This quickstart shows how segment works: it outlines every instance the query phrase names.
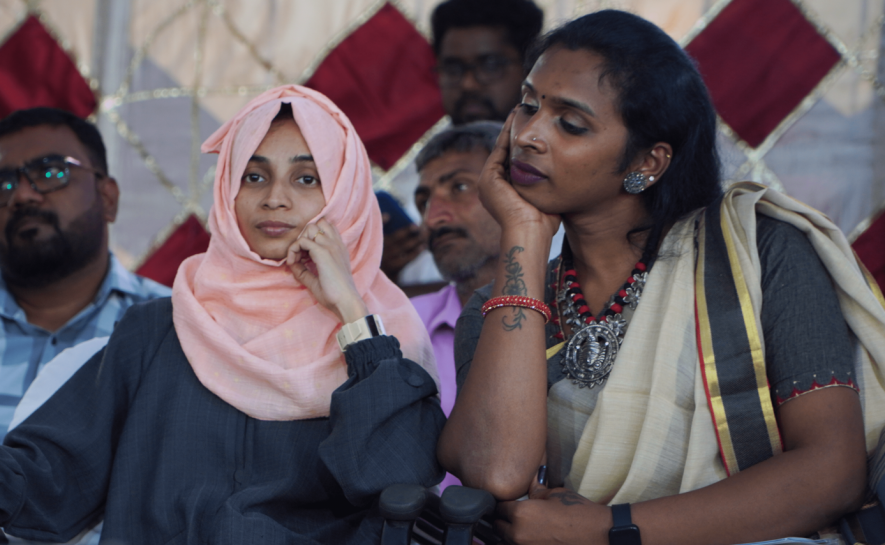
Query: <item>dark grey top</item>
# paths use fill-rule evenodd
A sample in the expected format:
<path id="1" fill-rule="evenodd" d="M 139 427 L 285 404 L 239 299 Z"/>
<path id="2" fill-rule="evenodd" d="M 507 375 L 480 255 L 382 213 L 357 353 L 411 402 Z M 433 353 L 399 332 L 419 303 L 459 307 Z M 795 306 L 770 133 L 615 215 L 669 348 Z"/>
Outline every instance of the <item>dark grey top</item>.
<path id="1" fill-rule="evenodd" d="M 0 524 L 12 535 L 43 541 L 67 541 L 98 517 L 104 516 L 103 542 L 134 544 L 309 544 L 378 543 L 382 522 L 371 504 L 385 487 L 394 483 L 437 484 L 443 475 L 436 461 L 435 446 L 445 419 L 435 395 L 437 390 L 432 378 L 417 364 L 403 358 L 395 337 L 378 337 L 355 344 L 345 353 L 350 378 L 332 394 L 330 417 L 286 422 L 256 420 L 235 409 L 202 386 L 187 361 L 173 326 L 171 302 L 168 298 L 133 306 L 118 325 L 106 348 L 82 367 L 52 398 L 7 436 L 0 450 Z"/>
<path id="2" fill-rule="evenodd" d="M 776 405 L 789 399 L 792 394 L 805 392 L 830 383 L 834 378 L 841 384 L 853 384 L 853 350 L 851 337 L 843 316 L 831 281 L 823 265 L 805 235 L 795 227 L 775 219 L 760 215 L 757 220 L 757 242 L 762 272 L 763 305 L 761 312 L 762 332 L 765 340 L 767 373 Z M 465 307 L 456 325 L 455 338 L 455 357 L 459 389 L 466 378 L 483 325 L 481 307 L 491 294 L 490 285 L 476 291 Z M 565 378 L 558 359 L 552 358 L 548 363 L 548 388 Z M 553 309 L 556 259 L 549 263 L 545 300 Z M 560 329 L 552 321 L 546 327 L 548 349 L 562 341 L 553 337 Z"/>

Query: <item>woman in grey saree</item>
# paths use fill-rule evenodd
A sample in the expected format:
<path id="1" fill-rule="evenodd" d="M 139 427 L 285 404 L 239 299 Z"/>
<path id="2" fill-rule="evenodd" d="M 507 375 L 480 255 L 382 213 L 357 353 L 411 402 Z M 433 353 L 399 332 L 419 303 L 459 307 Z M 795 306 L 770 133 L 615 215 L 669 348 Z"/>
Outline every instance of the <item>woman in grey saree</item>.
<path id="1" fill-rule="evenodd" d="M 476 294 L 463 312 L 455 334 L 460 395 L 440 440 L 438 454 L 443 465 L 467 485 L 489 489 L 500 501 L 498 527 L 511 543 L 738 543 L 827 532 L 840 517 L 863 506 L 867 489 L 867 456 L 875 454 L 885 419 L 885 310 L 880 292 L 864 273 L 844 237 L 825 216 L 802 204 L 756 184 L 739 184 L 722 193 L 715 146 L 716 116 L 700 76 L 687 55 L 656 26 L 624 12 L 602 11 L 575 20 L 544 38 L 523 88 L 523 100 L 510 117 L 482 176 L 482 201 L 502 226 L 501 261 L 494 284 Z M 546 264 L 550 239 L 561 221 L 567 234 L 562 258 Z M 535 479 L 542 464 L 549 476 L 549 487 Z"/>

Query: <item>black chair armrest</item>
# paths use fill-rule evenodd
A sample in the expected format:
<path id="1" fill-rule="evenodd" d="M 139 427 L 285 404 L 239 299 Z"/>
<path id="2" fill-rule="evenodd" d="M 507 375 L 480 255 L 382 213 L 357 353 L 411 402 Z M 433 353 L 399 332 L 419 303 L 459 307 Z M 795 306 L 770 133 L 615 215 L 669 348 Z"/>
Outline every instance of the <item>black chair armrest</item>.
<path id="1" fill-rule="evenodd" d="M 481 543 L 492 545 L 500 543 L 489 520 L 496 505 L 493 495 L 483 490 L 459 486 L 449 486 L 440 497 L 418 485 L 395 484 L 385 489 L 379 497 L 379 514 L 385 518 L 382 534 L 381 545 L 408 545 L 412 543 L 427 545 L 473 545 L 475 536 Z"/>
<path id="2" fill-rule="evenodd" d="M 382 534 L 382 545 L 410 545 L 414 521 L 419 517 L 427 502 L 427 492 L 424 487 L 414 484 L 395 484 L 386 488 L 379 497 L 379 512 L 385 519 Z"/>
<path id="3" fill-rule="evenodd" d="M 494 497 L 488 491 L 460 486 L 450 486 L 444 490 L 440 502 L 439 513 L 446 523 L 444 545 L 469 545 L 473 542 L 474 532 L 474 527 L 482 517 L 492 513 L 496 504 Z"/>

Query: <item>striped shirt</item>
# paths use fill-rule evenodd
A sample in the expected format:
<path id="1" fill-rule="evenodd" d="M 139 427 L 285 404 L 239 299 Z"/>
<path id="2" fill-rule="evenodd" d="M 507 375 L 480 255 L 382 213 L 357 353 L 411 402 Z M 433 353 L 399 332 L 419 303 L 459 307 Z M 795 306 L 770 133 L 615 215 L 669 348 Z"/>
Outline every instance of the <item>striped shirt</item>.
<path id="1" fill-rule="evenodd" d="M 57 331 L 52 332 L 29 323 L 24 311 L 7 289 L 4 281 L 0 277 L 0 316 L 2 323 L 0 334 L 0 441 L 4 437 L 17 405 L 28 388 L 44 365 L 65 349 L 95 337 L 108 336 L 128 308 L 136 303 L 159 297 L 169 296 L 172 292 L 169 288 L 130 272 L 112 255 L 109 270 L 93 301 Z"/>

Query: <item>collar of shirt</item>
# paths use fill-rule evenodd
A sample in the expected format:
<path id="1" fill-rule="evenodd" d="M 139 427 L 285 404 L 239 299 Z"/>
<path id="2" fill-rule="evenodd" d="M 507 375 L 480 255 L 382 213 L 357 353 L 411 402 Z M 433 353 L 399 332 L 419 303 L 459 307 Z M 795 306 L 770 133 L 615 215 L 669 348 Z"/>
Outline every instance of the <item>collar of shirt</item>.
<path id="1" fill-rule="evenodd" d="M 455 285 L 449 284 L 437 292 L 423 295 L 413 298 L 412 301 L 428 332 L 432 333 L 440 327 L 445 325 L 454 329 L 462 308 Z"/>
<path id="2" fill-rule="evenodd" d="M 111 253 L 109 269 L 92 302 L 66 324 L 60 330 L 79 319 L 83 314 L 94 307 L 103 305 L 114 291 L 137 296 L 141 291 L 136 283 L 137 277 L 125 269 L 115 256 Z M 18 322 L 29 327 L 36 327 L 27 322 L 27 318 L 25 312 L 17 303 L 12 295 L 8 290 L 4 280 L 0 277 L 0 317 Z"/>

